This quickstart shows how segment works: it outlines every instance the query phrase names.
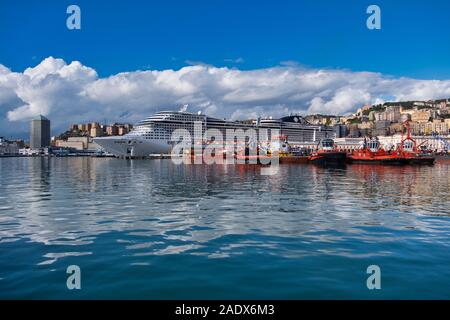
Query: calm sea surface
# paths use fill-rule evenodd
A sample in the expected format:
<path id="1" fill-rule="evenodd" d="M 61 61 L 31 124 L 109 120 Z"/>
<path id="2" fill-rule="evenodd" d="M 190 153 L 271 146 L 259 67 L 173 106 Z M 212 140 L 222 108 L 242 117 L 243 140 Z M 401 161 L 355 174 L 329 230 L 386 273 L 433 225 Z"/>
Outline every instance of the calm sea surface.
<path id="1" fill-rule="evenodd" d="M 183 299 L 210 298 L 301 298 L 450 298 L 450 163 L 439 163 L 431 167 L 401 167 L 350 165 L 342 169 L 329 169 L 308 165 L 282 165 L 279 174 L 272 176 L 261 176 L 259 167 L 173 165 L 170 160 L 127 160 L 95 158 L 2 158 L 0 162 L 0 298 L 150 298 L 178 298 Z M 81 290 L 68 291 L 66 267 L 77 264 L 81 269 Z M 381 290 L 367 290 L 368 265 L 378 265 L 381 269 Z"/>

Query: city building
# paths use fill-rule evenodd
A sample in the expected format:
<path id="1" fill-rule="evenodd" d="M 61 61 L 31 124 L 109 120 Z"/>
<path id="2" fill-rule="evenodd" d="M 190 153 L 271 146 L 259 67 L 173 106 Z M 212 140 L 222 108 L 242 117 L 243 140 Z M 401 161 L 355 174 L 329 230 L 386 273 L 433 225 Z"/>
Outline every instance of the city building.
<path id="1" fill-rule="evenodd" d="M 109 125 L 101 125 L 97 122 L 91 122 L 93 123 L 78 124 L 74 124 L 70 126 L 69 131 L 65 133 L 65 137 L 61 137 L 60 141 L 61 140 L 65 140 L 68 136 L 89 136 L 94 138 L 98 137 L 107 136 L 120 136 L 124 135 L 128 133 L 132 130 L 133 126 L 130 124 L 117 124 L 117 123 Z"/>
<path id="2" fill-rule="evenodd" d="M 361 134 L 357 124 L 353 124 L 349 125 L 348 137 L 355 138 L 357 138 L 361 136 Z"/>
<path id="3" fill-rule="evenodd" d="M 336 124 L 335 126 L 334 124 L 335 133 L 335 137 L 338 138 L 342 138 L 347 136 L 347 126 L 343 124 Z"/>
<path id="4" fill-rule="evenodd" d="M 374 112 L 373 116 L 369 114 L 369 119 L 373 119 L 375 121 L 381 121 L 398 122 L 401 118 L 401 106 L 388 106 L 385 111 L 378 112 Z"/>
<path id="5" fill-rule="evenodd" d="M 111 125 L 106 127 L 106 134 L 109 136 L 117 136 L 119 133 L 119 129 L 117 125 Z"/>
<path id="6" fill-rule="evenodd" d="M 68 148 L 73 149 L 79 151 L 94 151 L 100 148 L 93 140 L 91 137 L 84 136 L 82 137 L 70 137 L 66 140 L 62 140 L 58 139 L 55 142 L 55 146 L 61 148 Z"/>
<path id="7" fill-rule="evenodd" d="M 391 134 L 400 133 L 404 131 L 404 128 L 403 123 L 394 123 L 389 126 L 389 133 Z"/>
<path id="8" fill-rule="evenodd" d="M 31 121 L 30 142 L 30 149 L 38 149 L 48 147 L 50 146 L 50 120 L 40 114 L 39 116 Z"/>
<path id="9" fill-rule="evenodd" d="M 15 155 L 19 154 L 19 149 L 20 147 L 18 143 L 14 141 L 9 141 L 5 139 L 2 137 L 0 137 L 0 155 Z"/>
<path id="10" fill-rule="evenodd" d="M 375 112 L 374 115 L 374 121 L 387 121 L 387 114 L 384 112 Z"/>
<path id="11" fill-rule="evenodd" d="M 424 122 L 412 122 L 411 125 L 411 131 L 413 135 L 423 135 L 427 136 L 432 134 L 445 135 L 445 136 L 449 134 L 449 128 L 450 121 L 445 121 L 434 119 L 432 120 L 434 121 Z M 450 120 L 450 119 L 446 119 L 446 120 Z"/>
<path id="12" fill-rule="evenodd" d="M 372 135 L 375 136 L 383 136 L 387 135 L 390 131 L 389 130 L 391 122 L 387 120 L 380 120 L 374 122 L 374 127 L 372 131 Z"/>
<path id="13" fill-rule="evenodd" d="M 411 116 L 411 120 L 414 122 L 428 122 L 431 116 L 431 114 L 430 110 L 421 110 L 423 111 L 418 111 L 414 112 Z"/>
<path id="14" fill-rule="evenodd" d="M 445 118 L 447 119 L 444 119 L 445 124 L 446 123 L 449 130 L 449 135 L 450 133 L 450 118 Z"/>
<path id="15" fill-rule="evenodd" d="M 447 150 L 447 145 L 450 144 L 450 137 L 445 137 L 441 139 L 439 137 L 421 136 L 411 136 L 416 141 L 417 145 L 422 145 L 431 150 L 438 152 L 443 152 Z M 343 150 L 349 151 L 361 148 L 364 142 L 364 137 L 356 138 L 352 138 L 346 137 L 344 138 L 335 138 L 334 140 L 337 148 Z M 394 148 L 395 149 L 401 142 L 405 135 L 399 134 L 388 136 L 378 136 L 381 146 L 387 150 Z"/>
<path id="16" fill-rule="evenodd" d="M 121 136 L 127 134 L 130 130 L 127 128 L 122 126 L 118 128 L 118 135 Z"/>
<path id="17" fill-rule="evenodd" d="M 388 106 L 385 112 L 386 114 L 386 120 L 392 122 L 398 122 L 401 118 L 401 114 L 400 109 L 401 111 L 401 106 Z"/>
<path id="18" fill-rule="evenodd" d="M 446 145 L 450 143 L 450 137 L 446 137 L 442 139 L 436 137 L 428 136 L 417 136 L 413 135 L 412 138 L 416 141 L 417 145 L 422 145 L 431 150 L 438 152 L 442 152 L 447 150 Z M 395 147 L 400 144 L 403 136 L 400 134 L 394 134 L 396 135 L 378 137 L 380 142 L 383 147 L 388 149 L 393 146 Z"/>
<path id="19" fill-rule="evenodd" d="M 103 130 L 100 125 L 99 123 L 95 122 L 91 124 L 90 135 L 92 137 L 99 137 L 103 136 Z"/>

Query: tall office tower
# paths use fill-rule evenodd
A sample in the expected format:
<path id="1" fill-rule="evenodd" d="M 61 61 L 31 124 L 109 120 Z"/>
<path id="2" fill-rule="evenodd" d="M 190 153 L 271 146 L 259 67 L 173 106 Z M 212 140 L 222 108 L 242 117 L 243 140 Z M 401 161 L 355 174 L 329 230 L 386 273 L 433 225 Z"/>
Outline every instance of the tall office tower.
<path id="1" fill-rule="evenodd" d="M 50 120 L 40 114 L 39 116 L 31 121 L 30 144 L 30 149 L 37 149 L 46 147 L 50 146 Z"/>

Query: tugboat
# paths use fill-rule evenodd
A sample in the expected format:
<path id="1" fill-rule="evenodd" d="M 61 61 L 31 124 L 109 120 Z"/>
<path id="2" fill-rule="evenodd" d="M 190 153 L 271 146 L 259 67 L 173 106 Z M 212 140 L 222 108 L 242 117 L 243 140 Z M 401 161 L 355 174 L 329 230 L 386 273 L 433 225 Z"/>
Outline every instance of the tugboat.
<path id="1" fill-rule="evenodd" d="M 274 139 L 268 143 L 267 147 L 265 148 L 267 155 L 278 155 L 279 157 L 283 157 L 290 156 L 291 154 L 291 149 L 292 149 L 288 141 L 286 136 L 281 136 L 277 137 L 274 137 Z"/>
<path id="2" fill-rule="evenodd" d="M 405 158 L 398 150 L 392 151 L 387 151 L 380 147 L 380 143 L 377 137 L 369 139 L 371 140 L 364 139 L 364 144 L 362 149 L 355 150 L 347 156 L 350 163 L 365 163 L 372 164 L 376 163 L 381 164 L 387 164 L 404 165 L 409 163 L 409 159 Z"/>
<path id="3" fill-rule="evenodd" d="M 403 157 L 408 160 L 409 164 L 419 164 L 430 165 L 434 164 L 435 160 L 435 156 L 430 151 L 425 148 L 421 149 L 417 147 L 417 144 L 415 140 L 411 138 L 410 128 L 409 121 L 403 122 L 407 130 L 407 134 L 405 138 L 402 137 L 401 143 L 398 148 L 398 153 Z"/>
<path id="4" fill-rule="evenodd" d="M 289 144 L 287 136 L 281 136 L 277 138 L 279 139 L 274 138 L 269 144 L 268 148 L 266 149 L 267 155 L 272 156 L 278 156 L 280 164 L 291 164 L 306 163 L 308 159 L 307 155 L 299 149 L 293 147 Z"/>
<path id="5" fill-rule="evenodd" d="M 343 165 L 346 163 L 347 153 L 344 151 L 338 150 L 335 146 L 334 140 L 329 138 L 325 138 L 320 141 L 318 150 L 312 152 L 308 159 L 310 162 L 323 165 Z"/>

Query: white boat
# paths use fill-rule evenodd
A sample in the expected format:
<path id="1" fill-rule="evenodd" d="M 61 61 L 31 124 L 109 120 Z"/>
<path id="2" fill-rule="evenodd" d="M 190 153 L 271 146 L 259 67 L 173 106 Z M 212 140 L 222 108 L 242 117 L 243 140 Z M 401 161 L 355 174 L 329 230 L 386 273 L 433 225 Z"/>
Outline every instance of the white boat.
<path id="1" fill-rule="evenodd" d="M 334 132 L 333 128 L 308 124 L 301 116 L 289 116 L 279 119 L 271 119 L 273 118 L 244 121 L 230 121 L 223 119 L 209 117 L 200 113 L 193 113 L 177 111 L 161 111 L 137 123 L 131 132 L 123 136 L 115 136 L 94 138 L 94 141 L 99 145 L 107 152 L 119 157 L 144 157 L 153 154 L 169 154 L 175 142 L 172 139 L 172 133 L 177 129 L 185 129 L 193 137 L 196 135 L 203 137 L 207 129 L 215 129 L 221 132 L 225 140 L 226 134 L 228 129 L 235 130 L 242 129 L 241 134 L 248 129 L 253 129 L 257 132 L 261 129 L 266 129 L 277 130 L 278 135 L 287 136 L 291 144 L 314 141 Z"/>

